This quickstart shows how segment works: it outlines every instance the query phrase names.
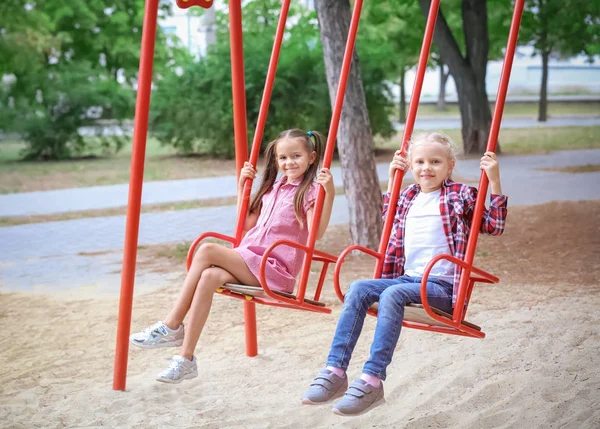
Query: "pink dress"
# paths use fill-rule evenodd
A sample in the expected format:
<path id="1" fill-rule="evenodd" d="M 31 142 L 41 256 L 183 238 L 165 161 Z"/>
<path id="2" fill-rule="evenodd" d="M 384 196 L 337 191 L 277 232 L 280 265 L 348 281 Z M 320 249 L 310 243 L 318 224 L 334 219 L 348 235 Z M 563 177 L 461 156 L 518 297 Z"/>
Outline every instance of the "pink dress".
<path id="1" fill-rule="evenodd" d="M 262 208 L 256 225 L 248 231 L 238 247 L 234 249 L 242 256 L 251 272 L 260 280 L 260 266 L 263 254 L 271 244 L 280 239 L 287 239 L 298 243 L 305 244 L 308 237 L 308 228 L 306 218 L 306 213 L 315 203 L 319 184 L 313 183 L 305 195 L 305 203 L 301 214 L 303 221 L 302 229 L 294 212 L 294 197 L 298 186 L 301 182 L 301 178 L 289 183 L 287 181 L 287 177 L 283 177 L 280 181 L 276 182 L 271 190 L 262 197 Z M 291 293 L 294 289 L 296 278 L 301 268 L 305 253 L 298 249 L 283 245 L 279 245 L 270 253 L 265 271 L 268 286 L 273 290 Z"/>

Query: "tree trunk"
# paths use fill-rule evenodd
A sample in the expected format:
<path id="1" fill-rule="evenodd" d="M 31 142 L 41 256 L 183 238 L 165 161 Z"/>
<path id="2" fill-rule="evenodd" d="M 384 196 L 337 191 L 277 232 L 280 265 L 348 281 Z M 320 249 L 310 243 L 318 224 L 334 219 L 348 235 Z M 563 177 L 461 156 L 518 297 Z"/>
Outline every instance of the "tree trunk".
<path id="1" fill-rule="evenodd" d="M 538 3 L 540 19 L 540 37 L 539 42 L 542 59 L 542 75 L 540 93 L 538 116 L 538 121 L 543 122 L 547 121 L 547 96 L 548 74 L 548 63 L 551 50 L 548 41 L 548 15 L 547 4 L 543 2 Z"/>
<path id="2" fill-rule="evenodd" d="M 444 63 L 440 59 L 439 66 L 439 76 L 440 78 L 439 83 L 439 87 L 438 98 L 436 108 L 437 111 L 446 111 L 446 87 L 449 74 L 445 69 Z"/>
<path id="3" fill-rule="evenodd" d="M 345 192 L 348 202 L 350 232 L 353 242 L 374 249 L 378 248 L 381 232 L 381 195 L 373 151 L 373 141 L 364 92 L 361 79 L 357 53 L 354 52 L 341 118 L 337 140 Z M 332 106 L 335 100 L 351 16 L 349 0 L 315 0 L 315 7 L 319 23 L 321 41 L 323 46 L 325 66 L 330 98 Z"/>
<path id="4" fill-rule="evenodd" d="M 403 125 L 406 121 L 406 102 L 405 79 L 405 71 L 404 66 L 401 71 L 399 86 L 400 86 L 399 112 L 399 122 Z"/>
<path id="5" fill-rule="evenodd" d="M 458 95 L 458 100 L 461 114 L 463 145 L 466 154 L 480 154 L 485 151 L 491 120 L 491 113 L 487 96 L 485 81 L 488 56 L 487 11 L 487 0 L 462 0 L 462 15 L 466 49 L 466 57 L 462 56 L 460 49 L 441 11 L 439 13 L 433 38 L 439 49 L 441 58 L 448 68 L 455 81 Z M 419 0 L 422 11 L 427 16 L 432 0 Z"/>
<path id="6" fill-rule="evenodd" d="M 547 121 L 547 106 L 548 102 L 547 97 L 548 75 L 548 70 L 549 52 L 543 50 L 542 55 L 542 75 L 540 93 L 539 106 L 538 117 L 538 121 L 543 122 Z"/>

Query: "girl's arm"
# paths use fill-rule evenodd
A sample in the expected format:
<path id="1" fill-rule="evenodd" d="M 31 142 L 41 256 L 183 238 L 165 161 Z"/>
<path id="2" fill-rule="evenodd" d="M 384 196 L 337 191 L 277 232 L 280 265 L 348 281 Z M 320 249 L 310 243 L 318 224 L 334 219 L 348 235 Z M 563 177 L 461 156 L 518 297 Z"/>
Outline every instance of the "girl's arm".
<path id="1" fill-rule="evenodd" d="M 491 194 L 502 195 L 502 191 L 500 181 L 499 165 L 496 154 L 493 152 L 485 152 L 483 157 L 481 159 L 480 165 L 480 169 L 485 171 L 489 181 L 490 185 Z"/>
<path id="2" fill-rule="evenodd" d="M 332 211 L 332 208 L 335 195 L 335 189 L 333 181 L 333 178 L 329 169 L 323 168 L 317 177 L 317 182 L 325 189 L 325 196 L 322 211 L 319 227 L 317 233 L 317 239 L 320 239 L 324 234 L 329 223 Z M 307 224 L 311 227 L 314 209 L 312 208 L 307 211 Z"/>
<path id="3" fill-rule="evenodd" d="M 485 171 L 490 183 L 491 199 L 489 208 L 484 209 L 480 229 L 481 233 L 498 236 L 504 232 L 505 224 L 507 213 L 507 197 L 502 194 L 498 161 L 495 153 L 487 151 L 481 159 L 480 168 Z M 469 200 L 470 216 L 472 216 L 472 211 L 474 208 L 477 191 L 475 188 L 471 188 L 469 195 Z"/>
<path id="4" fill-rule="evenodd" d="M 383 195 L 382 219 L 385 223 L 385 221 L 389 207 L 390 196 L 393 186 L 393 181 L 396 170 L 400 170 L 405 171 L 409 168 L 409 164 L 407 159 L 401 156 L 401 151 L 399 150 L 395 152 L 392 162 L 391 161 L 389 168 L 389 177 L 388 184 L 387 193 Z M 398 203 L 399 205 L 402 192 L 399 198 Z"/>
<path id="5" fill-rule="evenodd" d="M 393 159 L 390 164 L 389 169 L 389 176 L 387 192 L 388 194 L 391 193 L 393 186 L 394 178 L 396 170 L 400 170 L 405 171 L 409 168 L 409 163 L 407 159 L 401 156 L 401 151 L 399 150 L 395 152 Z"/>
<path id="6" fill-rule="evenodd" d="M 245 162 L 243 167 L 240 172 L 240 177 L 238 183 L 238 199 L 237 204 L 239 217 L 242 203 L 244 185 L 247 179 L 251 179 L 254 180 L 256 175 L 256 171 L 253 166 L 249 162 Z M 256 211 L 257 212 L 248 212 L 245 219 L 243 230 L 244 234 L 256 225 L 260 213 Z"/>

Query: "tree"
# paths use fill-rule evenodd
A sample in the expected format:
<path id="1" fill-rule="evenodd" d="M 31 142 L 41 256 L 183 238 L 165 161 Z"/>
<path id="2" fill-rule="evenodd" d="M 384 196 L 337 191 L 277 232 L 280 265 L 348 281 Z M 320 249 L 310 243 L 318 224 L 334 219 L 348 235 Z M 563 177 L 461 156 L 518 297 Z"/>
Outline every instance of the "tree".
<path id="1" fill-rule="evenodd" d="M 400 123 L 404 123 L 406 118 L 406 102 L 405 79 L 406 72 L 417 64 L 421 46 L 424 27 L 424 21 L 417 3 L 413 1 L 397 1 L 377 0 L 366 4 L 361 19 L 361 30 L 358 37 L 357 49 L 362 60 L 363 83 L 368 84 L 371 70 L 376 70 L 387 80 L 398 82 L 400 90 L 398 119 Z M 371 111 L 371 104 L 367 98 L 367 105 Z"/>
<path id="2" fill-rule="evenodd" d="M 367 110 L 364 91 L 361 80 L 357 53 L 354 52 L 339 129 L 338 142 L 345 192 L 348 200 L 350 232 L 353 242 L 371 248 L 377 248 L 381 231 L 381 198 L 373 151 L 373 139 L 371 133 L 371 127 Z M 348 0 L 315 0 L 315 6 L 319 23 L 329 94 L 332 105 L 335 99 L 350 21 L 350 4 Z"/>
<path id="3" fill-rule="evenodd" d="M 531 43 L 534 48 L 534 55 L 540 55 L 542 62 L 542 70 L 538 116 L 538 121 L 547 121 L 547 100 L 549 71 L 548 66 L 549 60 L 552 56 L 561 57 L 570 57 L 580 54 L 584 54 L 591 58 L 595 52 L 594 47 L 598 42 L 598 29 L 600 18 L 600 3 L 587 0 L 527 0 L 524 14 L 521 35 L 521 43 Z"/>
<path id="4" fill-rule="evenodd" d="M 81 155 L 86 149 L 87 140 L 80 135 L 79 130 L 84 126 L 93 125 L 98 118 L 123 119 L 133 115 L 134 88 L 139 59 L 139 51 L 144 4 L 144 0 L 116 0 L 109 6 L 104 1 L 70 2 L 59 0 L 24 3 L 17 0 L 2 2 L 0 13 L 0 55 L 3 59 L 0 72 L 5 75 L 3 91 L 0 95 L 0 127 L 22 134 L 28 144 L 26 158 L 58 159 Z M 177 59 L 186 54 L 173 43 L 168 44 L 166 36 L 158 28 L 156 61 L 158 73 L 174 67 Z M 125 142 L 119 137 L 99 139 L 104 150 L 121 148 Z"/>
<path id="5" fill-rule="evenodd" d="M 222 157 L 234 156 L 228 18 L 225 14 L 216 12 L 216 43 L 208 49 L 206 56 L 183 64 L 179 73 L 166 73 L 157 84 L 152 103 L 151 116 L 152 132 L 162 143 L 172 145 L 183 154 L 199 153 Z M 328 128 L 331 111 L 324 62 L 315 12 L 293 2 L 289 13 L 263 139 L 267 141 L 285 129 L 296 127 L 324 131 Z M 281 4 L 276 0 L 255 0 L 244 5 L 243 16 L 246 97 L 248 129 L 251 135 L 255 129 Z M 370 114 L 375 132 L 382 134 L 391 133 L 388 108 L 389 103 L 384 93 L 384 78 L 374 68 L 366 85 L 367 98 L 371 104 Z"/>
<path id="6" fill-rule="evenodd" d="M 491 115 L 486 88 L 486 72 L 489 50 L 487 0 L 461 0 L 462 27 L 464 34 L 464 55 L 441 9 L 438 15 L 434 36 L 434 40 L 439 50 L 441 59 L 447 66 L 454 79 L 457 90 L 462 123 L 462 134 L 465 153 L 481 153 L 485 150 L 491 121 Z M 432 0 L 419 0 L 423 14 L 427 16 Z"/>
<path id="7" fill-rule="evenodd" d="M 151 112 L 152 132 L 162 143 L 172 145 L 182 153 L 201 153 L 226 158 L 234 156 L 233 115 L 231 93 L 231 74 L 227 15 L 217 12 L 216 43 L 209 48 L 205 57 L 184 64 L 180 73 L 169 73 L 156 85 Z M 323 55 L 319 44 L 314 13 L 296 4 L 290 11 L 287 21 L 296 23 L 288 27 L 283 43 L 264 133 L 266 142 L 284 129 L 298 127 L 306 129 L 323 130 L 327 128 L 327 119 L 331 114 L 324 75 Z M 250 2 L 243 7 L 244 35 L 245 77 L 248 129 L 251 134 L 255 129 L 275 33 L 280 4 L 273 0 Z"/>

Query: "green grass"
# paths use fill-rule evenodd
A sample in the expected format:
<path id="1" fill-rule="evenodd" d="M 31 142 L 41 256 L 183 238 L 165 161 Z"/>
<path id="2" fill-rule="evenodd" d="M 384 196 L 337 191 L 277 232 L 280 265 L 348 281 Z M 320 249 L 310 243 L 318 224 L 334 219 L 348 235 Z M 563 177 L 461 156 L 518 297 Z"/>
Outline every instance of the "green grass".
<path id="1" fill-rule="evenodd" d="M 576 103 L 569 103 L 557 102 L 548 104 L 548 116 L 558 116 L 573 115 L 600 116 L 600 102 Z M 538 103 L 506 103 L 505 105 L 503 116 L 524 116 L 537 118 L 538 112 Z M 421 105 L 418 110 L 418 117 L 453 116 L 460 116 L 459 106 L 456 104 L 448 104 L 445 111 L 438 111 L 435 105 Z M 394 117 L 398 118 L 398 108 L 396 105 Z M 490 103 L 490 108 L 493 113 L 494 103 Z"/>
<path id="2" fill-rule="evenodd" d="M 20 161 L 20 153 L 26 145 L 22 142 L 2 141 L 0 145 L 0 194 L 46 190 L 107 185 L 129 183 L 131 155 L 131 144 L 115 155 L 108 157 L 84 158 L 75 160 L 55 161 Z M 144 181 L 169 180 L 235 174 L 235 163 L 230 160 L 217 160 L 204 157 L 188 157 L 176 156 L 173 149 L 161 146 L 155 138 L 147 141 Z"/>
<path id="3" fill-rule="evenodd" d="M 119 184 L 125 184 L 129 182 L 131 147 L 127 147 L 120 153 L 111 157 L 90 158 L 64 161 L 27 162 L 19 161 L 19 155 L 24 146 L 22 142 L 0 141 L 0 194 Z M 500 131 L 499 141 L 504 152 L 511 154 L 547 153 L 555 150 L 600 148 L 600 127 L 579 127 L 549 128 L 538 127 L 529 129 L 504 129 Z M 187 157 L 175 156 L 173 149 L 163 147 L 154 139 L 148 139 L 144 177 L 144 181 L 169 180 L 228 175 L 235 175 L 235 162 L 231 160 L 212 159 L 205 157 Z M 383 141 L 377 141 L 377 147 L 389 149 L 399 147 L 400 134 L 393 138 Z M 460 130 L 445 131 L 460 145 L 461 139 Z"/>

